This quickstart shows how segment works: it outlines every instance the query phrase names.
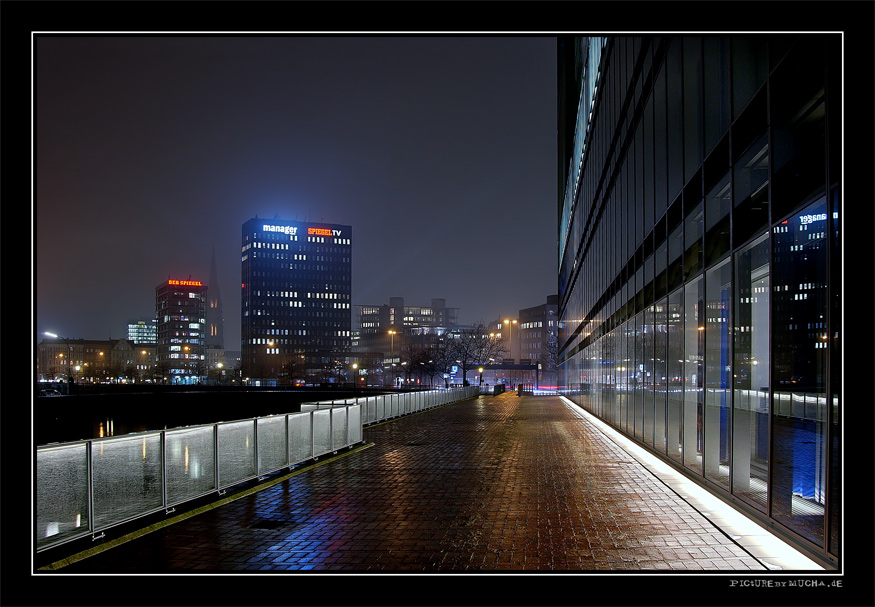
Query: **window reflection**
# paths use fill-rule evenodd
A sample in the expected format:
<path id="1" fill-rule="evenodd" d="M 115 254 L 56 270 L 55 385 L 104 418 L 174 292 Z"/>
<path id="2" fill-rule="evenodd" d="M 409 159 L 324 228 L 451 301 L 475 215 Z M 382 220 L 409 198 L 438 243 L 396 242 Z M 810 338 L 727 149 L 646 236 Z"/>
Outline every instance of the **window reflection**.
<path id="1" fill-rule="evenodd" d="M 767 508 L 769 394 L 770 390 L 769 361 L 769 336 L 770 332 L 769 313 L 769 242 L 767 233 L 736 254 L 735 259 L 734 346 L 733 457 L 733 493 L 752 502 L 763 511 Z"/>
<path id="2" fill-rule="evenodd" d="M 814 542 L 822 543 L 824 523 L 826 444 L 826 358 L 828 337 L 826 333 L 827 287 L 827 207 L 824 197 L 774 228 L 773 253 L 774 264 L 773 317 L 775 325 L 773 335 L 773 460 L 772 511 L 774 517 Z"/>
<path id="3" fill-rule="evenodd" d="M 707 300 L 705 334 L 705 359 L 706 363 L 705 376 L 705 476 L 728 489 L 730 456 L 729 442 L 730 398 L 730 332 L 731 270 L 728 258 L 718 266 L 708 271 L 706 277 Z"/>
<path id="4" fill-rule="evenodd" d="M 683 406 L 684 347 L 683 336 L 683 288 L 669 295 L 667 315 L 667 391 L 667 455 L 680 464 L 682 460 L 683 446 L 682 442 L 683 434 L 682 416 Z"/>
<path id="5" fill-rule="evenodd" d="M 653 306 L 653 338 L 654 348 L 653 352 L 654 386 L 654 446 L 657 452 L 665 454 L 667 429 L 666 425 L 667 373 L 667 325 L 666 316 L 668 307 L 666 297 Z"/>
<path id="6" fill-rule="evenodd" d="M 702 277 L 700 276 L 685 286 L 684 293 L 684 429 L 684 465 L 698 474 L 702 474 L 703 393 L 704 331 L 704 298 Z"/>

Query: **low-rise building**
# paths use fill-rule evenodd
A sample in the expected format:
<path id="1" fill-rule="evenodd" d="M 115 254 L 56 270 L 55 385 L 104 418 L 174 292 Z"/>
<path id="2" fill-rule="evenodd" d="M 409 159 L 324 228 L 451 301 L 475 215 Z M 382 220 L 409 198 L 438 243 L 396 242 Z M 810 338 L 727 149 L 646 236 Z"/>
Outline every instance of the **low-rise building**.
<path id="1" fill-rule="evenodd" d="M 37 345 L 37 381 L 42 382 L 75 383 L 118 383 L 144 380 L 154 365 L 154 345 L 135 345 L 128 339 L 103 340 L 51 338 L 46 338 Z"/>

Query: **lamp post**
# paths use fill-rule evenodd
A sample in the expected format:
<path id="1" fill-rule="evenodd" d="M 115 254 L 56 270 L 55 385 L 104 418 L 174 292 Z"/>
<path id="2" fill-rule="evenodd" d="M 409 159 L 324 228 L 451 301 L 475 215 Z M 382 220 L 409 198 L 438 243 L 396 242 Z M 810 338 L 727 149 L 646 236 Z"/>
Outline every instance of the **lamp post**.
<path id="1" fill-rule="evenodd" d="M 512 342 L 512 328 L 514 324 L 517 324 L 517 320 L 504 319 L 503 323 L 509 327 L 509 347 L 511 356 L 512 366 L 516 360 L 513 353 Z M 513 369 L 511 369 L 511 387 L 513 387 Z"/>
<path id="2" fill-rule="evenodd" d="M 64 341 L 66 345 L 68 350 L 67 371 L 67 382 L 68 386 L 67 391 L 68 395 L 70 392 L 70 388 L 73 381 L 72 371 L 71 367 L 72 361 L 72 349 L 69 344 L 67 338 L 59 336 L 53 333 L 49 332 L 44 332 L 44 335 L 51 337 L 55 339 L 60 339 Z"/>
<path id="3" fill-rule="evenodd" d="M 393 330 L 389 330 L 388 332 L 390 335 L 391 345 L 390 354 L 390 358 L 392 369 L 392 384 L 395 388 L 395 378 L 394 369 L 395 365 L 394 360 L 394 336 L 397 332 Z"/>
<path id="4" fill-rule="evenodd" d="M 274 358 L 269 358 L 270 375 L 274 376 L 277 386 L 279 382 L 280 373 L 275 370 L 274 365 Z M 274 353 L 273 350 L 275 343 L 272 339 L 267 342 L 268 347 L 265 351 L 266 356 L 269 357 Z"/>

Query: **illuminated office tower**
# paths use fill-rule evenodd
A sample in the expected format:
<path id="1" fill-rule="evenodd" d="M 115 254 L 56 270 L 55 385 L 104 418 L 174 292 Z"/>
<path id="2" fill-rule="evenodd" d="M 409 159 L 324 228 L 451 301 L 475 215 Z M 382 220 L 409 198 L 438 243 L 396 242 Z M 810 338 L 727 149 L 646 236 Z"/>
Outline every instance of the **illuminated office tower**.
<path id="1" fill-rule="evenodd" d="M 255 384 L 340 381 L 344 360 L 349 355 L 351 339 L 351 285 L 352 227 L 343 225 L 262 219 L 255 218 L 244 223 L 242 233 L 241 349 L 243 379 Z"/>
<path id="2" fill-rule="evenodd" d="M 839 335 L 841 326 L 840 269 L 842 34 L 777 34 L 759 35 L 559 37 L 559 163 L 563 181 L 559 193 L 559 357 L 561 390 L 570 398 L 720 496 L 782 534 L 825 565 L 837 565 L 840 553 L 841 480 Z"/>
<path id="3" fill-rule="evenodd" d="M 158 372 L 167 383 L 180 384 L 197 384 L 205 374 L 204 349 L 206 318 L 207 287 L 200 280 L 184 279 L 169 279 L 156 287 L 157 344 L 155 361 Z"/>

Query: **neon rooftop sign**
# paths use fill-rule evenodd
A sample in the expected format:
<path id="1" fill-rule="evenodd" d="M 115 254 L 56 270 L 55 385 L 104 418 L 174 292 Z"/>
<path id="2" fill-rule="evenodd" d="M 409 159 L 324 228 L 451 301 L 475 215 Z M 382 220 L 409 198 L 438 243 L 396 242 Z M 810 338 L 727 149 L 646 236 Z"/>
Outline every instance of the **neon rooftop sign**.
<path id="1" fill-rule="evenodd" d="M 277 225 L 263 224 L 263 231 L 272 232 L 277 232 L 284 233 L 290 235 L 295 235 L 298 228 L 294 226 L 281 226 Z"/>
<path id="2" fill-rule="evenodd" d="M 170 279 L 168 281 L 168 285 L 181 286 L 203 286 L 202 281 L 188 280 L 178 280 Z"/>

